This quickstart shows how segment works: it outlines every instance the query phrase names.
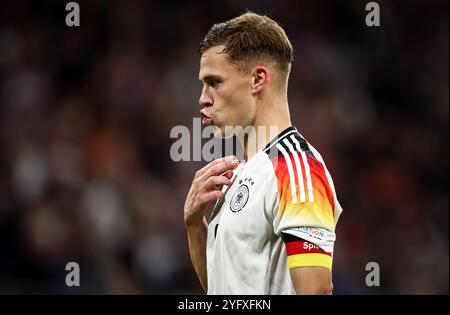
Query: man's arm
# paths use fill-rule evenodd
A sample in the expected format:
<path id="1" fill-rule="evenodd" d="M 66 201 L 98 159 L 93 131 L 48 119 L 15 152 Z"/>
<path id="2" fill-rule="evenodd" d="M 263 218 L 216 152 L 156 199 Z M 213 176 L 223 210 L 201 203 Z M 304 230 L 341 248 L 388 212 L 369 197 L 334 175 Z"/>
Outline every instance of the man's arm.
<path id="1" fill-rule="evenodd" d="M 331 271 L 327 268 L 321 267 L 299 267 L 290 269 L 291 279 L 297 294 L 314 295 L 331 295 L 333 290 L 332 279 Z"/>
<path id="2" fill-rule="evenodd" d="M 207 291 L 207 276 L 206 255 L 206 251 L 207 229 L 208 229 L 206 220 L 204 217 L 201 223 L 196 224 L 186 225 L 187 230 L 189 250 L 192 263 L 203 289 L 206 294 Z"/>
<path id="3" fill-rule="evenodd" d="M 217 200 L 225 196 L 220 189 L 223 185 L 231 185 L 231 179 L 233 175 L 233 170 L 239 165 L 239 161 L 234 155 L 213 161 L 198 171 L 195 176 L 187 196 L 184 209 L 184 219 L 187 231 L 190 256 L 195 270 L 205 292 L 207 292 L 207 269 L 206 256 L 207 224 L 205 215 Z"/>

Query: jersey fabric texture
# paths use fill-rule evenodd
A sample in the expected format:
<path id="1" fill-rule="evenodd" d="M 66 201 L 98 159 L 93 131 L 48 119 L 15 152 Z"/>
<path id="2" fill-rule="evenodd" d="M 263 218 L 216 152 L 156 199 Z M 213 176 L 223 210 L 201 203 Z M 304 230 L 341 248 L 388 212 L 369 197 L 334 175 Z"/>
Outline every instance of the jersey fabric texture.
<path id="1" fill-rule="evenodd" d="M 240 164 L 234 173 L 232 186 L 222 188 L 225 196 L 216 203 L 209 221 L 207 241 L 207 260 L 208 294 L 295 294 L 288 269 L 307 266 L 318 266 L 331 269 L 335 236 L 335 228 L 342 209 L 337 199 L 332 179 L 321 156 L 294 127 L 288 127 L 247 162 Z"/>

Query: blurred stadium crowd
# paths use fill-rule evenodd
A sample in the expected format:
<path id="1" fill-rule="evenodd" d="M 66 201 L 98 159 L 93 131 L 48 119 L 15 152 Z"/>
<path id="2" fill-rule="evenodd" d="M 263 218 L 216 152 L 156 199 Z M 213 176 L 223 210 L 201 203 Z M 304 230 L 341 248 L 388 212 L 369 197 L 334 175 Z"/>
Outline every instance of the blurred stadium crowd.
<path id="1" fill-rule="evenodd" d="M 81 27 L 65 26 L 65 1 L 2 1 L 0 15 L 0 293 L 110 293 L 181 294 L 200 293 L 201 289 L 190 262 L 183 220 L 183 203 L 194 174 L 205 162 L 173 162 L 170 158 L 170 129 L 177 125 L 192 126 L 192 117 L 198 117 L 200 92 L 198 44 L 212 24 L 232 18 L 248 9 L 267 14 L 280 22 L 293 42 L 295 55 L 289 88 L 289 100 L 293 124 L 322 153 L 333 176 L 338 196 L 344 209 L 338 227 L 333 271 L 335 294 L 363 294 L 448 293 L 448 120 L 449 116 L 448 73 L 448 1 L 378 1 L 381 8 L 381 27 L 365 26 L 365 1 L 133 1 L 80 1 Z M 70 261 L 78 262 L 81 269 L 81 287 L 65 286 L 65 264 Z M 371 261 L 380 263 L 381 287 L 365 286 L 366 264 Z"/>

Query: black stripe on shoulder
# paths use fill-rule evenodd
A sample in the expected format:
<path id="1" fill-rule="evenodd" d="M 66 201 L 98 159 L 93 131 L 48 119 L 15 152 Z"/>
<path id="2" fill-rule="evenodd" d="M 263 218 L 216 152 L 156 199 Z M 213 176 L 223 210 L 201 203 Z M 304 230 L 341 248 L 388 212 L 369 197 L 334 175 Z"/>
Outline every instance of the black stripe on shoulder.
<path id="1" fill-rule="evenodd" d="M 279 151 L 278 146 L 280 146 L 289 153 L 291 151 L 283 141 L 280 141 L 275 143 L 267 150 L 265 152 L 269 157 L 271 159 L 279 156 L 283 154 L 280 149 Z"/>
<path id="2" fill-rule="evenodd" d="M 295 241 L 304 240 L 296 236 L 286 233 L 282 232 L 281 235 L 284 242 L 285 243 L 293 242 Z"/>
<path id="3" fill-rule="evenodd" d="M 291 135 L 293 134 L 297 134 L 298 132 L 296 128 L 292 126 L 287 128 L 280 133 L 274 138 L 264 147 L 263 151 L 271 158 L 279 156 L 282 153 L 277 149 L 277 144 L 281 144 L 289 153 L 289 150 L 283 142 L 283 139 L 285 139 Z"/>
<path id="4" fill-rule="evenodd" d="M 294 151 L 302 151 L 311 156 L 314 157 L 314 155 L 309 146 L 307 142 L 300 134 L 295 127 L 290 127 L 286 129 L 275 138 L 265 147 L 264 152 L 268 155 L 270 159 L 283 155 L 277 147 L 277 145 L 281 145 L 288 153 L 292 151 L 286 143 L 287 140 L 292 147 Z M 300 145 L 300 150 L 298 149 L 298 145 Z"/>
<path id="5" fill-rule="evenodd" d="M 298 133 L 296 133 L 292 135 L 299 143 L 302 151 L 309 155 L 313 156 L 314 158 L 314 155 L 309 146 L 309 145 L 305 139 L 297 132 Z M 290 140 L 293 141 L 291 137 L 290 136 Z"/>
<path id="6" fill-rule="evenodd" d="M 298 133 L 297 129 L 295 127 L 291 126 L 285 129 L 281 132 L 274 138 L 264 147 L 263 151 L 267 151 L 268 150 L 272 147 L 278 142 L 289 134 Z"/>

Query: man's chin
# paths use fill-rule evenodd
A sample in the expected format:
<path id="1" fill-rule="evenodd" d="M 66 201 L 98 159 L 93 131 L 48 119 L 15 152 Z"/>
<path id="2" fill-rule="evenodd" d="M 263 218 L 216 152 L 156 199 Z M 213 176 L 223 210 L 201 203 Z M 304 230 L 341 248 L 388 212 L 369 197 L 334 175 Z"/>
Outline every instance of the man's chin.
<path id="1" fill-rule="evenodd" d="M 214 128 L 214 136 L 215 138 L 224 139 L 230 138 L 234 136 L 234 134 L 232 131 L 232 129 L 219 126 L 213 126 Z"/>

